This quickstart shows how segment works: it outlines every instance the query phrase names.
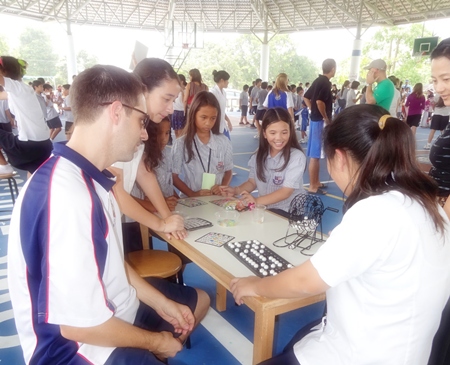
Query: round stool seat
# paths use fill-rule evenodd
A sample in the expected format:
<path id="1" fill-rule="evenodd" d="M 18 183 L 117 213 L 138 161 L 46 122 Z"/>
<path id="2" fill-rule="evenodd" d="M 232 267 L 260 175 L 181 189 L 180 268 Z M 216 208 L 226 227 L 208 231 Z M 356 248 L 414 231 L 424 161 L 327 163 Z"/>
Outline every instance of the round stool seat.
<path id="1" fill-rule="evenodd" d="M 0 179 L 5 179 L 14 178 L 17 174 L 14 170 L 13 172 L 4 174 L 0 174 Z"/>
<path id="2" fill-rule="evenodd" d="M 138 251 L 132 252 L 128 254 L 128 262 L 142 278 L 148 277 L 167 278 L 176 275 L 182 267 L 181 259 L 175 254 L 167 251 L 146 249 Z"/>

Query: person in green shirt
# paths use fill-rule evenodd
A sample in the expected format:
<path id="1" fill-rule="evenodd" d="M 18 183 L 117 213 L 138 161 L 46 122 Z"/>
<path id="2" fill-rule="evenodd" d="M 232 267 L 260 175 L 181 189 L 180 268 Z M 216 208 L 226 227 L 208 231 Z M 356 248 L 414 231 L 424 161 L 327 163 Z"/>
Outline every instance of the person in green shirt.
<path id="1" fill-rule="evenodd" d="M 364 69 L 369 70 L 366 77 L 367 88 L 366 91 L 366 103 L 379 105 L 389 111 L 394 95 L 394 85 L 387 77 L 386 72 L 387 66 L 385 62 L 381 59 L 375 59 Z M 374 89 L 373 85 L 376 81 L 377 85 Z"/>

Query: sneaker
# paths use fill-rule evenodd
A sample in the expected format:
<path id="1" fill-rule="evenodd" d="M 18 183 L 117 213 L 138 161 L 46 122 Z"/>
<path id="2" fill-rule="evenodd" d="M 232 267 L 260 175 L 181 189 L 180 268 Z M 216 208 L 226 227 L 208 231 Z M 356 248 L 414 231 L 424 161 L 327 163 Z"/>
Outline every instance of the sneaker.
<path id="1" fill-rule="evenodd" d="M 255 136 L 252 138 L 257 139 L 259 138 L 259 134 L 255 134 L 257 135 L 253 135 Z"/>
<path id="2" fill-rule="evenodd" d="M 426 143 L 426 145 L 424 147 L 425 150 L 430 150 L 431 146 L 431 144 L 430 143 Z"/>
<path id="3" fill-rule="evenodd" d="M 14 172 L 14 171 L 11 165 L 7 164 L 8 165 L 0 165 L 0 174 L 10 174 Z"/>
<path id="4" fill-rule="evenodd" d="M 256 129 L 256 126 L 254 124 L 250 124 L 250 126 L 248 127 Z"/>
<path id="5" fill-rule="evenodd" d="M 244 125 L 246 123 L 242 122 L 239 122 L 240 125 Z"/>

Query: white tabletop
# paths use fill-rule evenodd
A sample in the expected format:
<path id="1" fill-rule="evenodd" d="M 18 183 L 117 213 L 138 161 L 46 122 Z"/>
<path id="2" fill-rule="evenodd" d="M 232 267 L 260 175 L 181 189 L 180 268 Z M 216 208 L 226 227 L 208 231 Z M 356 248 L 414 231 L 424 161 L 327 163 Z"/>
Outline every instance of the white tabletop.
<path id="1" fill-rule="evenodd" d="M 306 261 L 309 257 L 301 254 L 299 247 L 293 250 L 286 247 L 282 248 L 273 246 L 273 242 L 281 238 L 285 237 L 288 226 L 288 220 L 270 212 L 265 212 L 265 219 L 264 223 L 252 223 L 252 211 L 241 212 L 238 224 L 232 227 L 223 227 L 217 224 L 215 213 L 224 209 L 222 208 L 212 203 L 196 207 L 187 207 L 178 203 L 176 210 L 182 212 L 186 218 L 192 218 L 197 217 L 205 219 L 213 223 L 213 226 L 189 232 L 188 237 L 184 240 L 197 250 L 219 265 L 235 277 L 255 276 L 255 275 L 236 258 L 223 247 L 217 247 L 207 244 L 194 241 L 210 232 L 216 232 L 236 237 L 230 242 L 251 240 L 255 239 L 260 241 L 289 262 L 296 266 Z M 222 199 L 219 195 L 206 197 L 195 198 L 206 202 L 213 200 Z M 307 253 L 311 254 L 315 253 L 322 243 L 317 243 Z M 296 232 L 291 228 L 289 233 Z M 304 242 L 302 246 L 308 245 Z"/>

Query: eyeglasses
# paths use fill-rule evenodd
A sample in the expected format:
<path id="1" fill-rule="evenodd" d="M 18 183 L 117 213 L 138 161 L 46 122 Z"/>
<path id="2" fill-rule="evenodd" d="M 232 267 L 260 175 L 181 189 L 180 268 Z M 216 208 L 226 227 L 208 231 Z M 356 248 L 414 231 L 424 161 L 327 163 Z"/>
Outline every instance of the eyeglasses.
<path id="1" fill-rule="evenodd" d="M 142 128 L 145 129 L 146 129 L 150 121 L 150 118 L 148 114 L 141 110 L 137 108 L 122 103 L 123 106 L 129 109 L 131 109 L 140 113 L 144 115 L 145 117 L 143 121 L 142 122 Z M 103 106 L 111 105 L 114 102 L 105 102 L 98 105 Z"/>

